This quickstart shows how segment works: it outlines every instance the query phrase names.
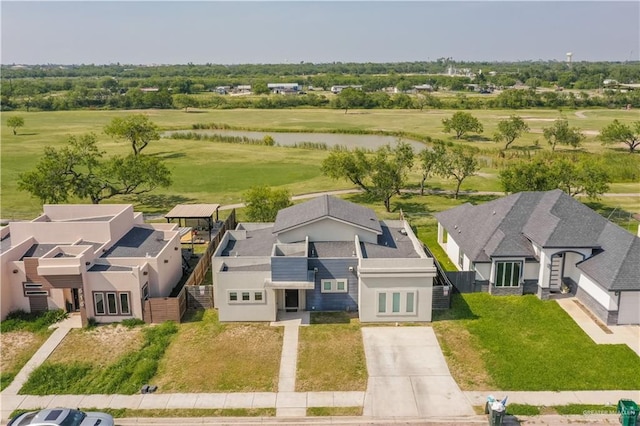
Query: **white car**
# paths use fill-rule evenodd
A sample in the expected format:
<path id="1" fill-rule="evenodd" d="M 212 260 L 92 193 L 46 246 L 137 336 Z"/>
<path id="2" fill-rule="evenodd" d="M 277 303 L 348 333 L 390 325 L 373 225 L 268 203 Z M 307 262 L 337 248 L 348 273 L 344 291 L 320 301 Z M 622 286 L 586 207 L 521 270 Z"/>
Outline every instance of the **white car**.
<path id="1" fill-rule="evenodd" d="M 54 408 L 24 413 L 13 418 L 8 424 L 8 426 L 96 426 L 114 426 L 114 420 L 112 416 L 108 414 L 99 412 L 85 412 L 68 408 Z"/>

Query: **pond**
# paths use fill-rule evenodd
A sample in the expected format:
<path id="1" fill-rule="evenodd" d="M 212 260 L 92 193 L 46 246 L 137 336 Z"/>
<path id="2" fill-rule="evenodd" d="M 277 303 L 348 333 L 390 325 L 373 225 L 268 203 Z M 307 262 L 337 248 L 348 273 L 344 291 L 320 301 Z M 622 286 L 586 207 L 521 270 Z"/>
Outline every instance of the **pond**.
<path id="1" fill-rule="evenodd" d="M 324 143 L 330 148 L 337 145 L 345 146 L 351 149 L 357 147 L 375 150 L 376 149 L 387 144 L 394 146 L 396 142 L 399 138 L 394 136 L 374 135 L 362 135 L 327 133 L 296 133 L 241 131 L 217 129 L 212 130 L 204 129 L 197 130 L 169 131 L 163 133 L 163 137 L 169 138 L 173 133 L 197 133 L 205 135 L 218 135 L 234 137 L 244 137 L 252 139 L 262 140 L 267 135 L 271 136 L 277 144 L 283 146 L 289 146 L 302 143 L 303 142 Z M 402 139 L 413 147 L 416 153 L 424 149 L 426 145 L 424 143 L 408 139 Z"/>

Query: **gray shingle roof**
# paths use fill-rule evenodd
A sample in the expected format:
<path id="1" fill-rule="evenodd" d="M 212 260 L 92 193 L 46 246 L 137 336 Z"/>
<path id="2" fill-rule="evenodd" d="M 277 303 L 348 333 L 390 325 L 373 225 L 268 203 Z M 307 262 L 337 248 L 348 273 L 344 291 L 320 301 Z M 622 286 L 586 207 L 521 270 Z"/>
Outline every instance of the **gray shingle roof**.
<path id="1" fill-rule="evenodd" d="M 227 245 L 222 252 L 220 256 L 229 256 L 233 257 L 237 255 L 240 256 L 270 256 L 273 249 L 273 245 L 276 241 L 272 226 L 256 230 L 251 230 L 246 232 L 246 239 L 242 240 L 238 240 L 230 239 Z"/>
<path id="2" fill-rule="evenodd" d="M 323 195 L 310 201 L 283 209 L 278 212 L 274 226 L 273 232 L 277 234 L 315 221 L 325 217 L 329 217 L 352 224 L 359 227 L 372 231 L 378 234 L 383 233 L 374 211 L 368 208 L 327 195 Z"/>
<path id="3" fill-rule="evenodd" d="M 604 287 L 611 290 L 640 290 L 640 239 L 612 223 L 580 202 L 560 190 L 544 192 L 524 192 L 512 195 L 477 206 L 466 204 L 434 215 L 469 258 L 475 262 L 488 262 L 492 257 L 511 256 L 535 257 L 530 240 L 543 247 L 554 248 L 594 248 L 594 254 L 588 259 L 580 263 L 578 267 Z"/>

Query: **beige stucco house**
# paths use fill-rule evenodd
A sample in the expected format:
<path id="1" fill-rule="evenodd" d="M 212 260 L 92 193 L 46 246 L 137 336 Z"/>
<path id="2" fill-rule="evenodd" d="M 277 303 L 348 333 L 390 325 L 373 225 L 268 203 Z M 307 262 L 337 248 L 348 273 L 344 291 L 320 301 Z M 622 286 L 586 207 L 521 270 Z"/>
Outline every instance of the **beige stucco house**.
<path id="1" fill-rule="evenodd" d="M 182 276 L 182 259 L 178 228 L 176 224 L 144 224 L 142 213 L 134 212 L 132 205 L 106 205 L 45 205 L 43 214 L 32 221 L 12 222 L 0 230 L 0 267 L 1 315 L 3 320 L 10 311 L 19 310 L 31 312 L 57 308 L 80 312 L 84 322 L 92 317 L 98 322 L 114 322 L 129 318 L 142 318 L 145 298 L 168 296 Z"/>
<path id="2" fill-rule="evenodd" d="M 476 206 L 467 203 L 435 215 L 438 221 L 438 240 L 451 260 L 463 271 L 475 271 L 475 291 L 486 291 L 498 295 L 536 294 L 544 300 L 554 293 L 571 292 L 594 313 L 609 325 L 640 324 L 640 238 L 614 224 L 561 190 L 543 192 L 522 192 Z"/>
<path id="3" fill-rule="evenodd" d="M 371 209 L 330 196 L 322 196 L 310 201 L 281 210 L 274 223 L 240 223 L 235 230 L 226 233 L 212 258 L 214 300 L 221 321 L 274 321 L 278 311 L 357 311 L 362 322 L 431 321 L 433 281 L 436 272 L 433 258 L 427 255 L 421 244 L 405 220 L 379 221 Z"/>

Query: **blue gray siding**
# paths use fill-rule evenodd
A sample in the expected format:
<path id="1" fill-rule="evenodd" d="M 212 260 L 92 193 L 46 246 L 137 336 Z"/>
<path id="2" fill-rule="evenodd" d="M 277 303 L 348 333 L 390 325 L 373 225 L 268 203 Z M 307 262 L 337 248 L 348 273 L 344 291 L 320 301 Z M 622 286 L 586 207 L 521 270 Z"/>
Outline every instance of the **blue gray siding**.
<path id="1" fill-rule="evenodd" d="M 271 277 L 272 281 L 307 281 L 308 277 L 307 257 L 271 257 Z"/>
<path id="2" fill-rule="evenodd" d="M 355 272 L 358 263 L 357 259 L 330 259 L 314 258 L 309 260 L 309 269 L 318 268 L 318 272 L 315 275 L 315 286 L 314 290 L 306 290 L 306 309 L 320 311 L 342 311 L 347 310 L 354 311 L 358 311 L 358 279 Z M 321 281 L 324 279 L 348 279 L 348 293 L 321 293 Z M 354 268 L 354 272 L 349 271 L 350 266 Z"/>

